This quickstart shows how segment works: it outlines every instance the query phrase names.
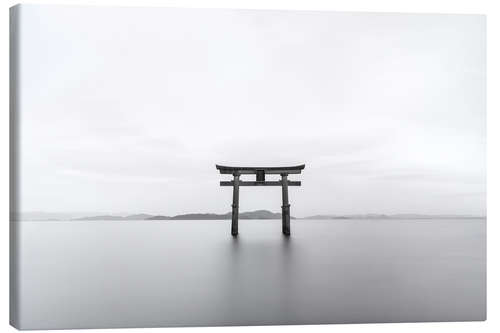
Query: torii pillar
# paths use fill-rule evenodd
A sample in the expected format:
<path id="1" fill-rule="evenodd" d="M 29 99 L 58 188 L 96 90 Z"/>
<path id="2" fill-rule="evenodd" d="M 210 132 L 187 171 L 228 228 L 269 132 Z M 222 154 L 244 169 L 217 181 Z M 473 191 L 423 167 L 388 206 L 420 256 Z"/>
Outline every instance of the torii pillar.
<path id="1" fill-rule="evenodd" d="M 233 196 L 232 211 L 232 215 L 231 234 L 235 237 L 238 233 L 238 225 L 239 203 L 239 179 L 240 175 L 238 171 L 233 173 L 234 178 L 233 183 Z"/>
<path id="2" fill-rule="evenodd" d="M 283 234 L 289 236 L 290 234 L 290 206 L 288 196 L 288 181 L 287 179 L 288 175 L 287 173 L 283 173 L 281 174 L 282 196 L 282 230 Z"/>

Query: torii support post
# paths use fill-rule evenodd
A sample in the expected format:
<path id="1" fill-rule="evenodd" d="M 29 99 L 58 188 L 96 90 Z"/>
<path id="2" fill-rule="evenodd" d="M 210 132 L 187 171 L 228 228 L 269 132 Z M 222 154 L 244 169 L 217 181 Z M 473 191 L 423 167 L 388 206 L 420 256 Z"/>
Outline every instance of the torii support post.
<path id="1" fill-rule="evenodd" d="M 288 182 L 287 177 L 289 176 L 285 173 L 283 173 L 282 175 L 281 173 L 282 193 L 282 231 L 284 235 L 289 236 L 290 234 L 290 206 L 288 198 Z"/>
<path id="2" fill-rule="evenodd" d="M 238 235 L 239 194 L 239 186 L 282 186 L 282 233 L 287 236 L 290 235 L 290 207 L 288 195 L 288 186 L 301 186 L 301 181 L 288 181 L 288 174 L 300 174 L 305 166 L 304 164 L 290 167 L 233 167 L 216 165 L 217 170 L 222 174 L 232 174 L 234 178 L 232 181 L 221 181 L 220 186 L 233 186 L 233 197 L 231 223 L 231 233 L 234 237 Z M 252 174 L 256 175 L 256 181 L 240 181 L 240 175 Z M 265 174 L 281 175 L 281 181 L 265 181 Z"/>
<path id="3" fill-rule="evenodd" d="M 238 235 L 238 224 L 239 202 L 239 178 L 240 176 L 238 172 L 236 172 L 232 175 L 234 176 L 233 187 L 233 194 L 232 213 L 231 235 L 236 236 Z"/>

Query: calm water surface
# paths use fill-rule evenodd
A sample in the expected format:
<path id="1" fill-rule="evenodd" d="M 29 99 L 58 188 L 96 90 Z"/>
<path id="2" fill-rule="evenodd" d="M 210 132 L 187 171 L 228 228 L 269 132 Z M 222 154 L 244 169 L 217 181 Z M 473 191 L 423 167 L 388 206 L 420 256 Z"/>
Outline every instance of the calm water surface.
<path id="1" fill-rule="evenodd" d="M 240 235 L 235 239 L 230 236 L 230 221 L 102 221 L 20 222 L 20 319 L 22 328 L 152 327 L 157 326 L 339 323 L 485 320 L 486 307 L 486 220 L 339 220 L 335 221 L 291 220 L 292 236 L 286 239 L 281 233 L 281 221 L 258 221 L 242 220 L 239 227 Z"/>

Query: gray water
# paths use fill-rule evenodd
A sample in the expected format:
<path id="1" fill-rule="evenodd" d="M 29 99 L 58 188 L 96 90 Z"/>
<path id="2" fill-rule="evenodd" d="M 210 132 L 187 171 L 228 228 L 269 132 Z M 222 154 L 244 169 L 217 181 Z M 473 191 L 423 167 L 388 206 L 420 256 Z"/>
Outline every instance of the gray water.
<path id="1" fill-rule="evenodd" d="M 20 326 L 25 329 L 74 328 L 143 327 L 191 325 L 242 325 L 444 321 L 484 320 L 486 315 L 486 220 L 337 220 L 333 221 L 291 220 L 292 235 L 289 239 L 281 235 L 281 221 L 242 220 L 239 227 L 240 234 L 236 240 L 230 236 L 230 221 L 102 221 L 20 222 L 20 308 Z"/>

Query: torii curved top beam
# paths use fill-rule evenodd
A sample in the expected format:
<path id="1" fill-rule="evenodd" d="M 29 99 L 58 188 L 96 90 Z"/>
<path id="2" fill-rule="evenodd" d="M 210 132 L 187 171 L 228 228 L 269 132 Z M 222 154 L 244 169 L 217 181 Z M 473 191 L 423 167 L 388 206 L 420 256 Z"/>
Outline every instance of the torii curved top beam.
<path id="1" fill-rule="evenodd" d="M 243 174 L 255 174 L 262 171 L 267 174 L 279 174 L 283 173 L 294 174 L 300 174 L 303 169 L 305 168 L 305 164 L 298 165 L 294 166 L 272 167 L 238 167 L 218 165 L 216 163 L 216 169 L 222 174 L 232 174 L 236 172 Z"/>

